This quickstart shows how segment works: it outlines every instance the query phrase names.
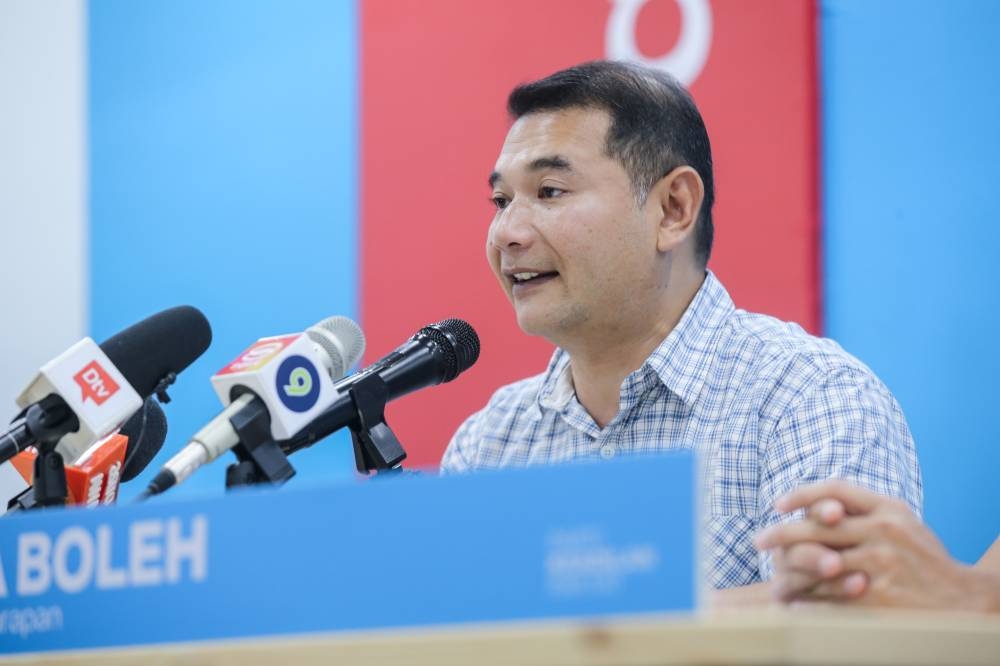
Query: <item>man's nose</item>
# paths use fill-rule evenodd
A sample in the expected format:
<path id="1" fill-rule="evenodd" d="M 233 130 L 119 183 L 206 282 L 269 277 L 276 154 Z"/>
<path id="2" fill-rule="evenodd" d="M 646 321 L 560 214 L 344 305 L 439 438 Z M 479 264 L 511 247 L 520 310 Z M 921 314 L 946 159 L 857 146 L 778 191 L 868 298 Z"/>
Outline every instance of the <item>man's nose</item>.
<path id="1" fill-rule="evenodd" d="M 490 242 L 497 250 L 508 250 L 513 248 L 530 246 L 534 238 L 535 232 L 532 220 L 531 213 L 526 206 L 517 201 L 511 201 L 509 205 L 499 213 L 492 224 L 490 234 Z"/>

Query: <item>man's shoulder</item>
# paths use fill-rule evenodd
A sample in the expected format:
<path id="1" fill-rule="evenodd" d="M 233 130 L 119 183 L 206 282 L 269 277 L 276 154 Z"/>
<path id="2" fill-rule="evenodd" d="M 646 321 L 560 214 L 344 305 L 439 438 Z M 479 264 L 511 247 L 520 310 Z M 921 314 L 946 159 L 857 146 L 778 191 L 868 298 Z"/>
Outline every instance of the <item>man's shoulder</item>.
<path id="1" fill-rule="evenodd" d="M 715 362 L 710 383 L 725 391 L 737 385 L 745 388 L 744 396 L 752 396 L 762 417 L 780 419 L 790 410 L 811 401 L 834 405 L 844 396 L 882 411 L 896 411 L 895 400 L 887 386 L 861 361 L 846 351 L 834 340 L 811 335 L 798 325 L 765 315 L 736 309 L 727 320 L 715 347 Z"/>
<path id="2" fill-rule="evenodd" d="M 737 356 L 748 361 L 758 373 L 770 370 L 773 374 L 796 373 L 820 376 L 843 372 L 874 376 L 870 369 L 858 359 L 846 351 L 834 340 L 812 335 L 795 322 L 787 322 L 768 315 L 740 310 L 736 310 L 727 322 L 718 350 L 722 356 Z"/>
<path id="3" fill-rule="evenodd" d="M 444 473 L 465 471 L 486 466 L 499 466 L 511 439 L 524 439 L 515 437 L 516 433 L 529 431 L 541 414 L 537 406 L 538 397 L 544 383 L 546 372 L 502 386 L 492 396 L 484 407 L 467 418 L 456 431 L 442 459 L 441 469 Z"/>
<path id="4" fill-rule="evenodd" d="M 503 386 L 496 390 L 484 406 L 465 420 L 456 433 L 457 437 L 473 434 L 477 439 L 488 435 L 486 431 L 507 430 L 539 414 L 537 406 L 538 396 L 544 384 L 546 373 L 542 373 Z"/>
<path id="5" fill-rule="evenodd" d="M 691 307 L 695 312 L 681 338 L 698 351 L 691 355 L 698 366 L 705 355 L 710 355 L 718 378 L 739 378 L 744 381 L 773 382 L 788 376 L 808 375 L 814 379 L 835 373 L 871 375 L 871 371 L 860 361 L 848 353 L 836 341 L 810 334 L 798 324 L 767 315 L 737 308 L 719 279 L 710 272 Z"/>

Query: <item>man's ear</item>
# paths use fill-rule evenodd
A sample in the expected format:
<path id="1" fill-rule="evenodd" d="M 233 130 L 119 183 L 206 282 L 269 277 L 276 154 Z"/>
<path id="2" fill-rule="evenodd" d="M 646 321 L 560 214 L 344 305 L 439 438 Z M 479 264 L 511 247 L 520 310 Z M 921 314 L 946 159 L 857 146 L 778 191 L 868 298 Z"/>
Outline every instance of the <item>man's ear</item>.
<path id="1" fill-rule="evenodd" d="M 692 167 L 684 165 L 677 167 L 654 184 L 650 191 L 647 203 L 653 204 L 652 209 L 658 217 L 657 236 L 657 249 L 661 252 L 671 251 L 683 243 L 693 234 L 704 197 L 704 185 L 700 176 Z"/>

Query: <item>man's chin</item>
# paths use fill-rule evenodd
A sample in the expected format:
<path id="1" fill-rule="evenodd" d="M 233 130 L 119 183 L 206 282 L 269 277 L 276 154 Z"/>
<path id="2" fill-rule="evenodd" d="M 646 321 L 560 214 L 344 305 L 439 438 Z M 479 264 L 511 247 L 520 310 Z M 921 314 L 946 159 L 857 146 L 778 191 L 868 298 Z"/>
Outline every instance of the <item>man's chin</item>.
<path id="1" fill-rule="evenodd" d="M 557 310 L 533 307 L 527 308 L 515 309 L 517 322 L 522 331 L 528 335 L 541 337 L 558 346 L 567 341 L 567 337 L 572 337 L 579 334 L 581 328 L 589 319 L 584 309 L 577 307 L 564 307 Z"/>
<path id="2" fill-rule="evenodd" d="M 539 313 L 521 312 L 517 312 L 516 317 L 518 325 L 526 335 L 543 337 L 547 338 L 552 331 L 552 325 L 551 316 L 540 315 Z"/>

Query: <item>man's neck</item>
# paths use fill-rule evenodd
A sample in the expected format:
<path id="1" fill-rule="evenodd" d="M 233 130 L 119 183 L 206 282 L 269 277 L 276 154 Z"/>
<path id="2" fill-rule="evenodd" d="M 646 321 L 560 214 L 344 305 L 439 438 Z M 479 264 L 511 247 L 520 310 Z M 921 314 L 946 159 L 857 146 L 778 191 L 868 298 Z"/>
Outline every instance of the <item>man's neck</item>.
<path id="1" fill-rule="evenodd" d="M 577 399 L 601 429 L 608 425 L 618 412 L 621 387 L 625 379 L 633 372 L 640 367 L 677 325 L 704 281 L 706 273 L 700 272 L 696 279 L 691 279 L 681 285 L 655 308 L 656 318 L 630 332 L 617 331 L 614 336 L 592 340 L 565 348 L 571 359 L 571 372 Z"/>

